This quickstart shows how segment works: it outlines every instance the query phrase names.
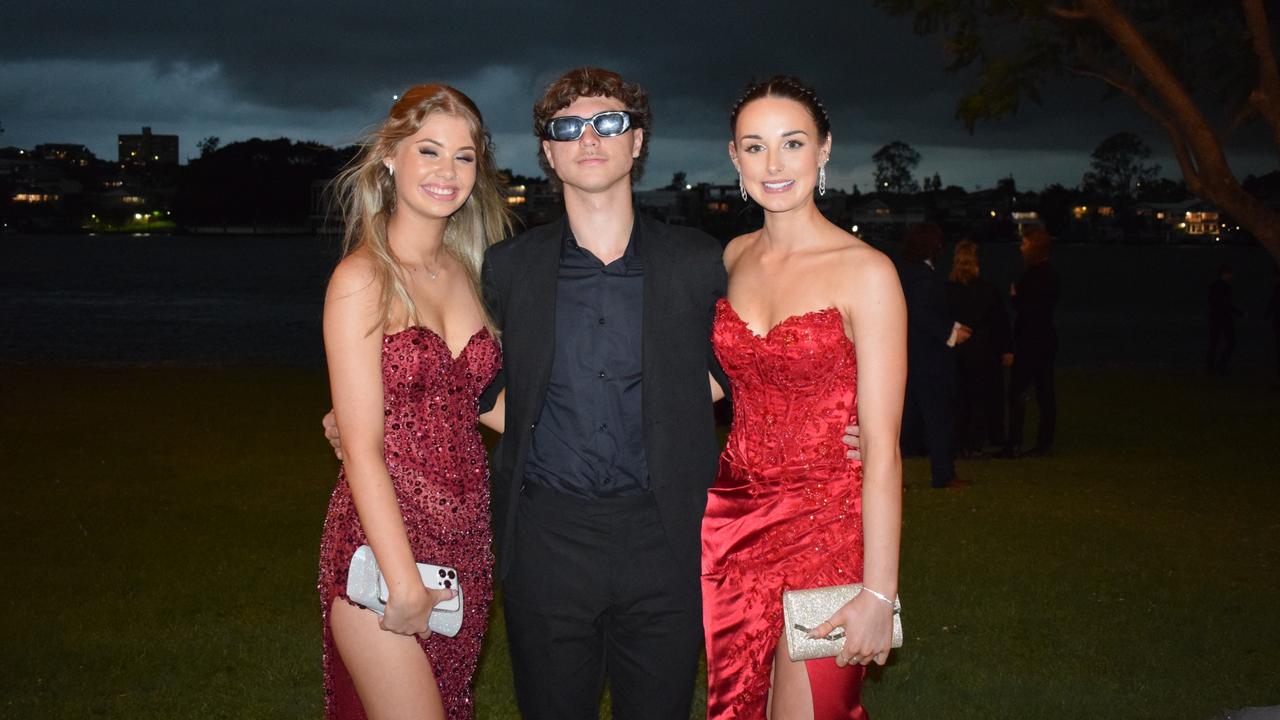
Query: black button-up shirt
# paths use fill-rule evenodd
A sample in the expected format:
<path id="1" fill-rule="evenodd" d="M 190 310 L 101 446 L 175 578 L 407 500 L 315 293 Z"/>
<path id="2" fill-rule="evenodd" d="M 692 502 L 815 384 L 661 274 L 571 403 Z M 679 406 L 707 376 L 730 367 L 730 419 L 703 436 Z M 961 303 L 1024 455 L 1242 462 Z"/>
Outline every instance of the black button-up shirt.
<path id="1" fill-rule="evenodd" d="M 559 264 L 556 303 L 553 360 L 545 403 L 533 432 L 524 481 L 580 497 L 599 498 L 639 494 L 650 488 L 643 438 L 641 363 L 643 308 L 643 267 L 638 252 L 641 224 L 635 221 L 624 255 L 608 265 L 578 245 L 566 221 Z"/>

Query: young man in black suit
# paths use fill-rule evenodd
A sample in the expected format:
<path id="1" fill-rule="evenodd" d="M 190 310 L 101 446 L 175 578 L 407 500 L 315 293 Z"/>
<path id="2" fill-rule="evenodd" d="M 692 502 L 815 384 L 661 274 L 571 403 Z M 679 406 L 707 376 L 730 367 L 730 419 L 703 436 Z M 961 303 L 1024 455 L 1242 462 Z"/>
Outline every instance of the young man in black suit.
<path id="1" fill-rule="evenodd" d="M 580 67 L 555 80 L 534 108 L 543 166 L 562 186 L 567 217 L 490 247 L 482 271 L 484 299 L 504 343 L 504 370 L 481 403 L 492 401 L 505 386 L 505 434 L 495 450 L 491 468 L 494 530 L 518 703 L 526 720 L 596 718 L 604 679 L 610 681 L 614 718 L 688 718 L 702 634 L 699 584 L 700 524 L 718 458 L 709 371 L 720 374 L 709 347 L 713 307 L 727 285 L 719 243 L 702 232 L 655 222 L 634 212 L 631 183 L 639 176 L 648 145 L 649 109 L 645 91 L 606 70 Z"/>
<path id="2" fill-rule="evenodd" d="M 908 312 L 908 372 L 902 434 L 905 442 L 915 442 L 922 428 L 931 463 L 931 488 L 961 488 L 968 484 L 955 476 L 954 422 L 956 399 L 956 373 L 954 347 L 970 338 L 971 329 L 953 320 L 947 305 L 945 277 L 935 268 L 935 259 L 944 241 L 941 228 L 933 224 L 920 223 L 909 226 L 905 235 L 903 256 L 897 266 Z"/>

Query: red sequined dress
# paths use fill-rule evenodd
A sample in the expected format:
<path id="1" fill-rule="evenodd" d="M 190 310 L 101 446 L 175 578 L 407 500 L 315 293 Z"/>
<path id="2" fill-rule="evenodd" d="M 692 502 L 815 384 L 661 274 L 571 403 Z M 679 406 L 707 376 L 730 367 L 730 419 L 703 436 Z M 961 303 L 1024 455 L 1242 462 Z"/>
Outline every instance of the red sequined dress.
<path id="1" fill-rule="evenodd" d="M 477 426 L 478 396 L 502 366 L 499 345 L 484 328 L 473 335 L 455 359 L 443 339 L 428 328 L 412 327 L 383 338 L 382 371 L 385 410 L 384 455 L 416 561 L 456 567 L 464 594 L 464 621 L 456 638 L 435 635 L 419 641 L 438 682 L 446 716 L 452 720 L 473 718 L 473 683 L 492 596 L 492 557 L 487 456 Z M 324 672 L 326 719 L 366 718 L 353 684 L 336 648 L 328 623 L 331 603 L 345 601 L 347 572 L 352 554 L 366 541 L 344 472 L 340 472 L 328 509 L 321 543 L 319 589 L 324 616 Z"/>
<path id="2" fill-rule="evenodd" d="M 714 486 L 710 490 L 702 530 L 702 584 L 708 671 L 708 720 L 764 719 L 775 650 L 782 637 L 782 591 L 860 582 L 863 570 L 863 541 L 861 515 L 861 463 L 847 458 L 842 439 L 846 425 L 856 421 L 856 364 L 854 347 L 845 334 L 840 312 L 834 307 L 787 318 L 761 337 L 753 332 L 724 298 L 718 302 L 712 333 L 713 348 L 730 381 L 734 406 L 733 423 Z M 836 667 L 833 657 L 806 662 L 817 720 L 867 718 L 860 701 L 862 666 Z"/>

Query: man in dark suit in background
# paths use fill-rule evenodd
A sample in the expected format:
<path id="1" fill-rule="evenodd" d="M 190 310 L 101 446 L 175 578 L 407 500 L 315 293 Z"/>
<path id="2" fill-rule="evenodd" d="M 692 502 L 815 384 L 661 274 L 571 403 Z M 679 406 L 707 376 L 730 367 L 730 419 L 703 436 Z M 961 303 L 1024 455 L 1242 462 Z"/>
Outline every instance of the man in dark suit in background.
<path id="1" fill-rule="evenodd" d="M 1052 239 L 1044 228 L 1033 228 L 1023 236 L 1020 248 L 1025 268 L 1021 277 L 1010 289 L 1012 306 L 1016 314 L 1014 326 L 1014 360 L 1011 372 L 1009 395 L 1009 436 L 1003 456 L 1016 457 L 1020 455 L 1025 415 L 1026 397 L 1030 388 L 1034 386 L 1039 415 L 1036 443 L 1028 455 L 1051 455 L 1056 429 L 1056 409 L 1055 365 L 1057 345 L 1055 310 L 1059 295 L 1059 277 L 1051 262 Z"/>
<path id="2" fill-rule="evenodd" d="M 504 342 L 504 370 L 481 403 L 492 401 L 505 385 L 505 431 L 491 464 L 494 529 L 518 705 L 525 720 L 573 720 L 597 717 L 603 682 L 609 679 L 615 718 L 684 720 L 689 715 L 702 636 L 700 590 L 700 525 L 718 454 L 708 370 L 716 372 L 721 388 L 728 385 L 712 356 L 709 341 L 714 303 L 726 290 L 720 243 L 700 231 L 667 226 L 634 213 L 631 182 L 639 176 L 648 144 L 649 106 L 644 90 L 609 71 L 583 67 L 569 72 L 550 85 L 533 110 L 545 171 L 562 185 L 567 217 L 490 247 L 483 269 L 483 298 Z"/>
<path id="3" fill-rule="evenodd" d="M 953 348 L 970 337 L 970 329 L 952 319 L 947 306 L 945 276 L 935 269 L 935 259 L 942 245 L 943 235 L 940 227 L 934 224 L 913 224 L 907 228 L 903 256 L 897 264 L 908 313 L 908 373 L 902 435 L 908 450 L 918 442 L 921 428 L 930 459 L 932 488 L 964 487 L 965 483 L 955 475 L 954 421 L 956 406 L 956 367 Z"/>
<path id="4" fill-rule="evenodd" d="M 1235 321 L 1242 313 L 1234 304 L 1231 284 L 1233 277 L 1232 269 L 1225 264 L 1220 266 L 1217 277 L 1211 284 L 1208 295 L 1209 341 L 1205 364 L 1210 372 L 1225 373 L 1236 344 L 1236 334 Z"/>

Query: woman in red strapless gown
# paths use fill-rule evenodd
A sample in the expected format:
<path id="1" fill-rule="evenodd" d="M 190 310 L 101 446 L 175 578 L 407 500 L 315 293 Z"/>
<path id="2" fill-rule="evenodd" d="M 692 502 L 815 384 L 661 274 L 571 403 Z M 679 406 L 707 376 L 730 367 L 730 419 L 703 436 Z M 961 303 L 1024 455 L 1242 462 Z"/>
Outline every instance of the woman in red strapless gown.
<path id="1" fill-rule="evenodd" d="M 730 150 L 745 190 L 765 209 L 765 227 L 733 241 L 724 252 L 729 276 L 728 297 L 718 302 L 712 332 L 713 348 L 731 383 L 735 417 L 715 484 L 709 493 L 702 535 L 704 626 L 708 651 L 708 720 L 775 718 L 862 719 L 861 684 L 867 663 L 887 660 L 892 627 L 892 599 L 896 593 L 901 499 L 901 463 L 897 446 L 906 371 L 906 314 L 895 269 L 881 253 L 826 221 L 816 209 L 811 188 L 825 185 L 825 163 L 830 151 L 829 121 L 812 90 L 793 78 L 777 77 L 749 88 L 733 113 Z M 869 588 L 818 627 L 824 636 L 842 627 L 847 637 L 837 657 L 792 663 L 786 655 L 781 600 L 783 591 L 856 583 Z M 860 424 L 863 461 L 849 459 L 841 438 L 849 424 Z"/>
<path id="2" fill-rule="evenodd" d="M 474 716 L 472 687 L 492 596 L 492 557 L 486 453 L 475 423 L 480 419 L 501 430 L 501 407 L 479 419 L 477 398 L 499 370 L 502 354 L 475 291 L 484 248 L 510 228 L 479 111 L 465 95 L 444 85 L 419 85 L 404 93 L 336 184 L 347 222 L 347 252 L 330 280 L 325 306 L 325 342 L 335 417 L 342 430 L 342 466 L 323 527 L 318 588 L 324 621 L 325 717 L 348 719 L 399 717 L 466 720 Z M 454 567 L 463 593 L 464 619 L 457 637 L 432 636 L 427 626 L 433 607 L 453 592 L 425 588 L 414 564 L 422 562 Z M 370 544 L 390 591 L 383 617 L 351 603 L 345 591 L 351 556 L 361 544 Z"/>

